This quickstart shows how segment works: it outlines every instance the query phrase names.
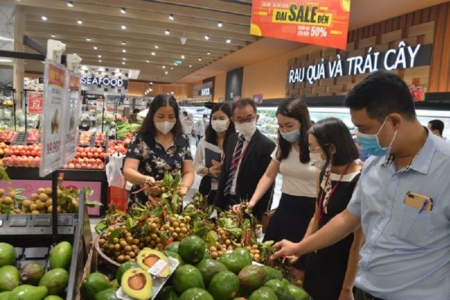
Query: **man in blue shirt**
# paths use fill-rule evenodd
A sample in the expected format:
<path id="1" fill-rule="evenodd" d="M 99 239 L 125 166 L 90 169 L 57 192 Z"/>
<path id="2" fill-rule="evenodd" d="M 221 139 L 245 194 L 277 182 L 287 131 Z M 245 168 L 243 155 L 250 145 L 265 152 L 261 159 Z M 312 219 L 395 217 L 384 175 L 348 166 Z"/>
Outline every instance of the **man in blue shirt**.
<path id="1" fill-rule="evenodd" d="M 430 132 L 420 124 L 416 117 L 413 100 L 407 86 L 399 76 L 383 71 L 377 71 L 369 76 L 356 86 L 346 97 L 345 104 L 350 110 L 352 121 L 359 130 L 358 139 L 364 149 L 372 155 L 365 163 L 359 184 L 347 209 L 316 233 L 296 244 L 285 240 L 275 244 L 276 252 L 272 258 L 288 255 L 302 255 L 335 243 L 362 225 L 366 240 L 360 254 L 359 270 L 355 283 L 358 288 L 355 299 L 375 299 L 392 300 L 421 299 L 450 300 L 450 145 Z"/>

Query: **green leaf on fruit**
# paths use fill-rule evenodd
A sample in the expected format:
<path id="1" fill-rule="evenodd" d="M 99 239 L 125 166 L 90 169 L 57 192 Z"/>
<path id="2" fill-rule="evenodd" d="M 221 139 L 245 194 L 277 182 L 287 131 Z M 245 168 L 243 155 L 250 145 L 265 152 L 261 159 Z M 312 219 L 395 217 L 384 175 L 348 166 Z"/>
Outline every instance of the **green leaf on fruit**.
<path id="1" fill-rule="evenodd" d="M 22 201 L 27 199 L 25 196 L 19 195 L 16 194 L 14 198 L 14 199 L 18 201 Z"/>
<path id="2" fill-rule="evenodd" d="M 119 229 L 115 229 L 110 235 L 108 241 L 108 243 L 112 244 L 114 239 L 114 238 L 118 238 L 123 232 L 122 228 L 117 228 Z"/>
<path id="3" fill-rule="evenodd" d="M 24 191 L 25 193 L 25 189 L 23 188 L 19 188 L 21 189 L 15 189 L 14 192 L 16 195 L 19 194 L 23 193 Z"/>
<path id="4" fill-rule="evenodd" d="M 211 246 L 216 246 L 217 244 L 218 237 L 216 232 L 214 231 L 209 231 L 207 234 L 207 238 L 210 245 Z"/>
<path id="5" fill-rule="evenodd" d="M 95 201 L 85 200 L 85 204 L 89 207 L 93 207 L 102 206 L 104 205 L 100 202 L 98 201 Z"/>
<path id="6" fill-rule="evenodd" d="M 207 227 L 204 227 L 194 232 L 194 235 L 198 236 L 203 239 L 204 239 L 209 231 Z"/>
<path id="7" fill-rule="evenodd" d="M 160 217 L 163 213 L 163 208 L 160 206 L 157 207 L 151 211 L 151 217 L 155 218 Z"/>
<path id="8" fill-rule="evenodd" d="M 95 227 L 95 232 L 99 235 L 106 231 L 108 229 L 108 225 L 103 221 L 101 222 L 99 222 Z"/>
<path id="9" fill-rule="evenodd" d="M 11 181 L 8 174 L 7 173 L 5 168 L 1 166 L 0 167 L 0 179 L 1 181 L 5 181 L 9 183 L 11 182 Z"/>

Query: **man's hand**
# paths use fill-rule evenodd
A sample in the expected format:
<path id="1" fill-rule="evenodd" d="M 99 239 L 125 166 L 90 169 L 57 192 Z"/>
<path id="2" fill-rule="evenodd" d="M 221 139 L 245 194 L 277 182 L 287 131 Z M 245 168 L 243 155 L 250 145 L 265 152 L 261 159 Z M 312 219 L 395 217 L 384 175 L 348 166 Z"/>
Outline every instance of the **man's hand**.
<path id="1" fill-rule="evenodd" d="M 298 250 L 298 245 L 297 243 L 293 243 L 285 239 L 273 245 L 273 247 L 277 250 L 270 258 L 271 260 L 275 260 L 276 258 L 283 257 L 291 256 L 295 255 L 299 255 Z"/>

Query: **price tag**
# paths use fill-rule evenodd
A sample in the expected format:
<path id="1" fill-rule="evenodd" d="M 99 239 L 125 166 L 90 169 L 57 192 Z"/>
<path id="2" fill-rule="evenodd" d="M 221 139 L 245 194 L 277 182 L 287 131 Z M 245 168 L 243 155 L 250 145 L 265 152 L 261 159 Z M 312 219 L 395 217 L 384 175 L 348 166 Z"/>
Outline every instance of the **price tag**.
<path id="1" fill-rule="evenodd" d="M 160 277 L 163 272 L 168 268 L 169 268 L 169 263 L 166 262 L 160 259 L 148 270 L 148 273 L 156 277 Z"/>

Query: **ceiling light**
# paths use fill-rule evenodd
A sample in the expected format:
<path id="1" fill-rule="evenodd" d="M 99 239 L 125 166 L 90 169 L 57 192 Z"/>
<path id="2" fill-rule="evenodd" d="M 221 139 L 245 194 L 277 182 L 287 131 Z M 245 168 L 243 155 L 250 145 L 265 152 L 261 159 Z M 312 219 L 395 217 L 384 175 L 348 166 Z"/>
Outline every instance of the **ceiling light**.
<path id="1" fill-rule="evenodd" d="M 171 70 L 173 70 L 173 67 L 171 67 Z"/>
<path id="2" fill-rule="evenodd" d="M 87 39 L 86 37 L 86 41 L 88 41 L 88 42 L 92 40 L 88 37 Z"/>
<path id="3" fill-rule="evenodd" d="M 193 65 L 189 65 L 189 68 L 193 67 L 191 66 Z"/>
<path id="4" fill-rule="evenodd" d="M 120 10 L 121 13 L 125 14 L 126 12 L 126 8 L 122 7 Z"/>
<path id="5" fill-rule="evenodd" d="M 182 57 L 180 58 L 185 59 L 185 56 L 183 55 L 180 56 Z"/>
<path id="6" fill-rule="evenodd" d="M 166 35 L 169 35 L 170 34 L 170 30 L 166 29 L 165 32 Z"/>
<path id="7" fill-rule="evenodd" d="M 100 58 L 103 56 L 99 55 L 97 56 Z"/>
<path id="8" fill-rule="evenodd" d="M 126 61 L 126 58 L 123 58 L 124 61 Z"/>
<path id="9" fill-rule="evenodd" d="M 125 62 L 122 62 L 123 65 L 125 65 Z"/>
<path id="10" fill-rule="evenodd" d="M 153 85 L 153 82 L 149 82 L 150 85 Z"/>
<path id="11" fill-rule="evenodd" d="M 13 62 L 12 59 L 0 58 L 0 62 L 8 63 L 12 63 Z"/>
<path id="12" fill-rule="evenodd" d="M 103 62 L 101 61 L 103 60 L 99 60 L 99 63 Z"/>
<path id="13" fill-rule="evenodd" d="M 197 60 L 202 61 L 202 58 L 200 57 L 197 58 L 199 59 Z"/>
<path id="14" fill-rule="evenodd" d="M 212 54 L 208 51 L 207 54 L 208 55 Z"/>
<path id="15" fill-rule="evenodd" d="M 209 40 L 209 35 L 206 35 L 204 36 L 205 40 Z"/>
<path id="16" fill-rule="evenodd" d="M 121 29 L 124 30 L 126 30 L 127 27 L 125 25 L 121 25 Z"/>
<path id="17" fill-rule="evenodd" d="M 55 38 L 55 34 L 51 34 L 51 37 L 54 38 Z"/>
<path id="18" fill-rule="evenodd" d="M 222 22 L 218 22 L 217 26 L 220 27 L 224 26 L 223 25 Z"/>
<path id="19" fill-rule="evenodd" d="M 146 63 L 149 63 L 149 60 L 146 60 Z"/>
<path id="20" fill-rule="evenodd" d="M 231 41 L 228 37 L 228 39 L 226 39 L 226 43 L 231 43 Z"/>
<path id="21" fill-rule="evenodd" d="M 150 93 L 152 91 L 154 90 L 151 88 L 149 88 Z"/>
<path id="22" fill-rule="evenodd" d="M 167 67 L 163 66 L 161 67 L 164 69 Z"/>
<path id="23" fill-rule="evenodd" d="M 126 53 L 126 49 L 122 49 L 122 52 L 125 53 Z"/>
<path id="24" fill-rule="evenodd" d="M 78 19 L 77 22 L 80 26 L 83 22 L 82 19 Z"/>
<path id="25" fill-rule="evenodd" d="M 151 52 L 151 55 L 154 56 L 155 56 L 155 52 Z"/>
<path id="26" fill-rule="evenodd" d="M 45 16 L 43 16 L 41 17 L 43 21 L 47 21 L 47 17 Z"/>
<path id="27" fill-rule="evenodd" d="M 154 46 L 156 50 L 157 49 L 160 48 L 156 45 Z"/>
<path id="28" fill-rule="evenodd" d="M 165 71 L 166 76 L 168 73 L 168 71 Z"/>
<path id="29" fill-rule="evenodd" d="M 95 49 L 93 50 L 97 50 L 98 49 L 97 46 L 92 47 Z"/>
<path id="30" fill-rule="evenodd" d="M 122 45 L 126 45 L 126 42 L 124 41 L 122 41 Z"/>
<path id="31" fill-rule="evenodd" d="M 174 15 L 172 14 L 170 14 L 169 17 L 170 20 L 174 20 Z"/>
<path id="32" fill-rule="evenodd" d="M 73 7 L 73 2 L 71 1 L 67 1 L 67 6 L 69 7 Z"/>

